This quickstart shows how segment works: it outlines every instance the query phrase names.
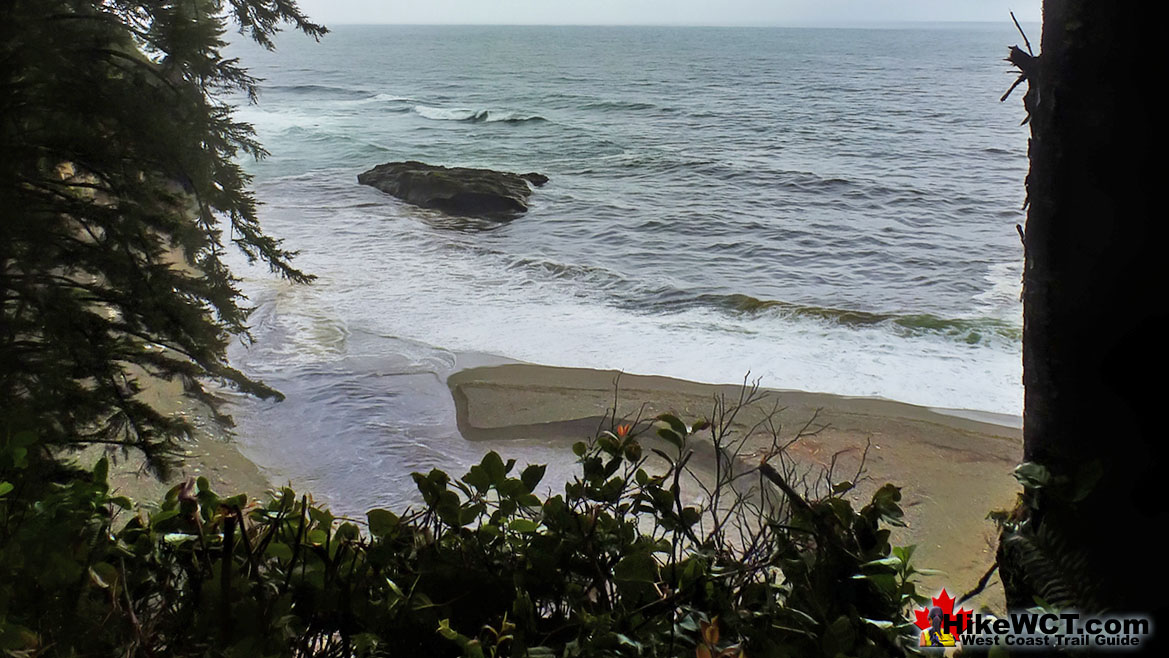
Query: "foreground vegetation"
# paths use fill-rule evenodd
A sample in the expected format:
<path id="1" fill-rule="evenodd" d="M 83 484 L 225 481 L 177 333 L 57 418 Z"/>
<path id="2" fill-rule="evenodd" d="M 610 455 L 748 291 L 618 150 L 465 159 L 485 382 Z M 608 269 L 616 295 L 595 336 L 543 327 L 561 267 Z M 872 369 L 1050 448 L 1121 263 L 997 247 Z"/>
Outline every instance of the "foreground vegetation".
<path id="1" fill-rule="evenodd" d="M 914 649 L 917 630 L 903 614 L 918 603 L 908 551 L 891 547 L 884 524 L 900 522 L 899 490 L 886 484 L 858 511 L 843 497 L 853 486 L 829 473 L 799 475 L 780 450 L 759 468 L 739 467 L 727 434 L 730 419 L 688 427 L 670 415 L 650 421 L 617 426 L 573 447 L 581 469 L 560 495 L 539 495 L 544 466 L 522 468 L 492 452 L 458 480 L 439 470 L 414 475 L 424 505 L 408 511 L 371 510 L 365 520 L 339 519 L 304 495 L 283 488 L 265 502 L 216 495 L 204 479 L 177 485 L 156 505 L 140 506 L 109 491 L 106 458 L 90 472 L 71 470 L 42 458 L 33 433 L 8 434 L 0 449 L 0 649 L 9 655 L 264 656 L 888 656 Z M 716 481 L 698 486 L 689 473 L 696 443 L 714 440 Z"/>

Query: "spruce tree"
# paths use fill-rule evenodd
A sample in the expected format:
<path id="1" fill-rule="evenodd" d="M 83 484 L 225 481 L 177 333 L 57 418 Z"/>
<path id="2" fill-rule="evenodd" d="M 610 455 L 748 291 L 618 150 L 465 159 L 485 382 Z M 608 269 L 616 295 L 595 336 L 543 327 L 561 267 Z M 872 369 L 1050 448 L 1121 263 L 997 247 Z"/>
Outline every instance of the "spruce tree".
<path id="1" fill-rule="evenodd" d="M 188 421 L 160 413 L 139 397 L 145 376 L 181 380 L 187 394 L 218 408 L 215 387 L 226 385 L 264 397 L 279 393 L 231 368 L 224 353 L 231 339 L 248 339 L 246 301 L 222 258 L 230 244 L 292 282 L 306 282 L 313 278 L 292 266 L 293 254 L 261 230 L 248 177 L 236 158 L 265 156 L 250 126 L 235 120 L 227 95 L 242 93 L 254 101 L 257 81 L 237 61 L 222 55 L 228 25 L 269 49 L 279 29 L 290 25 L 316 39 L 327 31 L 305 18 L 293 0 L 6 0 L 0 4 L 0 416 L 0 432 L 35 430 L 49 451 L 99 442 L 141 452 L 152 470 L 164 475 L 178 438 L 191 431 Z"/>

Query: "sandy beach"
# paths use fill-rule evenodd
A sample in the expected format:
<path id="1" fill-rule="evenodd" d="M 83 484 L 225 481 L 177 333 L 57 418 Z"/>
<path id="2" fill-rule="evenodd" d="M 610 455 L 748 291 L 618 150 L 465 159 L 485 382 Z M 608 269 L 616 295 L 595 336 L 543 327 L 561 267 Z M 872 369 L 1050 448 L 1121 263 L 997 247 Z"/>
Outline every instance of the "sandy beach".
<path id="1" fill-rule="evenodd" d="M 104 454 L 110 458 L 111 465 L 109 477 L 111 492 L 127 496 L 141 504 L 158 503 L 167 490 L 190 477 L 207 476 L 213 490 L 222 495 L 246 493 L 253 498 L 262 498 L 272 486 L 261 468 L 241 453 L 238 445 L 230 435 L 212 422 L 210 412 L 201 403 L 184 397 L 181 384 L 176 381 L 163 381 L 151 378 L 142 380 L 143 388 L 139 397 L 164 413 L 175 413 L 187 417 L 195 427 L 190 439 L 179 442 L 180 460 L 167 479 L 163 481 L 144 471 L 141 455 L 95 446 L 82 451 L 77 458 L 81 464 L 92 465 Z"/>
<path id="2" fill-rule="evenodd" d="M 174 469 L 164 481 L 145 471 L 141 454 L 96 446 L 84 450 L 77 456 L 80 463 L 89 467 L 105 454 L 110 460 L 109 481 L 112 492 L 127 496 L 141 504 L 149 504 L 159 501 L 170 488 L 190 477 L 207 476 L 213 490 L 222 495 L 245 493 L 254 498 L 261 498 L 272 487 L 269 480 L 255 463 L 243 455 L 229 432 L 215 424 L 212 412 L 202 403 L 185 396 L 179 380 L 165 380 L 149 375 L 140 368 L 131 367 L 128 374 L 136 378 L 141 389 L 137 398 L 166 415 L 178 415 L 186 418 L 195 427 L 188 440 L 180 441 L 178 459 Z M 192 276 L 201 276 L 199 270 L 185 260 L 178 248 L 172 247 L 166 252 L 170 264 Z"/>
<path id="3" fill-rule="evenodd" d="M 818 433 L 800 439 L 788 448 L 788 456 L 803 466 L 828 466 L 836 455 L 837 479 L 847 479 L 856 470 L 868 444 L 864 476 L 854 493 L 859 501 L 888 481 L 901 487 L 907 527 L 894 529 L 894 544 L 917 544 L 917 565 L 944 571 L 943 575 L 923 577 L 921 591 L 931 595 L 944 586 L 954 596 L 970 590 L 994 561 L 995 531 L 986 513 L 1013 506 L 1018 486 L 1011 473 L 1022 454 L 1022 432 L 1008 416 L 1006 424 L 986 422 L 968 417 L 882 399 L 845 397 L 796 391 L 766 390 L 762 400 L 737 416 L 734 430 L 745 432 L 778 407 L 779 436 L 791 439 L 814 417 Z M 607 371 L 512 364 L 462 370 L 449 377 L 448 384 L 454 398 L 459 431 L 469 440 L 492 439 L 561 438 L 567 443 L 593 435 L 617 397 L 617 416 L 650 418 L 661 413 L 673 413 L 688 423 L 711 416 L 716 396 L 737 400 L 743 387 L 708 385 L 662 377 L 630 375 Z M 770 434 L 756 432 L 743 447 L 744 461 L 758 460 L 772 444 Z M 1001 609 L 1001 588 L 996 575 L 987 591 L 973 603 Z"/>
<path id="4" fill-rule="evenodd" d="M 809 392 L 763 389 L 760 400 L 738 413 L 731 433 L 748 437 L 740 452 L 741 463 L 750 468 L 772 447 L 772 435 L 756 426 L 771 414 L 781 440 L 787 442 L 803 430 L 814 433 L 799 439 L 786 448 L 787 458 L 812 473 L 835 463 L 834 482 L 852 479 L 864 456 L 864 472 L 851 496 L 859 507 L 884 482 L 901 486 L 907 527 L 894 529 L 893 540 L 896 545 L 917 544 L 917 566 L 941 570 L 942 575 L 923 577 L 920 591 L 932 595 L 944 586 L 954 596 L 971 589 L 994 561 L 995 530 L 986 513 L 1012 507 L 1018 487 L 1010 472 L 1021 458 L 1022 438 L 1016 419 L 1005 417 L 989 423 L 978 414 L 941 411 L 877 398 L 855 398 Z M 703 384 L 664 377 L 632 375 L 609 371 L 508 363 L 463 369 L 448 377 L 458 432 L 469 441 L 537 440 L 565 444 L 565 459 L 571 459 L 568 445 L 595 435 L 616 400 L 617 416 L 626 422 L 670 412 L 688 423 L 712 417 L 716 399 L 739 400 L 743 386 Z M 112 488 L 142 502 L 157 500 L 168 488 L 190 476 L 207 476 L 218 492 L 262 497 L 277 477 L 246 457 L 236 442 L 210 423 L 208 413 L 182 397 L 178 383 L 152 382 L 141 394 L 159 408 L 189 415 L 197 429 L 192 440 L 183 444 L 183 461 L 166 483 L 141 472 L 138 459 L 113 455 Z M 974 605 L 1002 609 L 1002 593 L 996 576 Z M 714 460 L 708 444 L 696 444 L 694 465 L 701 476 Z M 82 455 L 82 462 L 92 463 L 98 454 L 93 448 Z"/>

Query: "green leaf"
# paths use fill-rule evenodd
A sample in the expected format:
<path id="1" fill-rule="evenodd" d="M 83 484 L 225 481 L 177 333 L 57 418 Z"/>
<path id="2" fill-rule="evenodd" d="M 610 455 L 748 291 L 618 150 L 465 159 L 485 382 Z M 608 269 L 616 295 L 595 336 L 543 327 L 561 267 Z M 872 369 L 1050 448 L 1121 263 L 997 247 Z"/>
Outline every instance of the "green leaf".
<path id="1" fill-rule="evenodd" d="M 367 519 L 371 535 L 377 538 L 381 538 L 393 531 L 399 525 L 399 517 L 395 514 L 387 510 L 381 509 L 373 509 L 367 512 Z"/>
<path id="2" fill-rule="evenodd" d="M 0 484 L 0 497 L 5 495 L 14 490 L 14 485 L 6 481 L 2 481 Z"/>
<path id="3" fill-rule="evenodd" d="M 387 577 L 385 579 L 387 586 L 391 591 L 398 599 L 402 599 L 406 597 L 405 593 L 401 589 L 393 580 Z"/>
<path id="4" fill-rule="evenodd" d="M 319 525 L 322 529 L 331 529 L 335 518 L 332 513 L 328 510 L 316 507 L 308 507 L 308 516 Z"/>
<path id="5" fill-rule="evenodd" d="M 901 498 L 900 488 L 891 484 L 886 484 L 873 494 L 870 506 L 877 511 L 881 519 L 892 525 L 901 526 L 905 525 L 902 520 L 903 512 L 899 505 Z"/>
<path id="6" fill-rule="evenodd" d="M 628 646 L 635 649 L 639 652 L 642 650 L 643 646 L 642 644 L 621 633 L 617 633 L 616 635 L 619 645 Z"/>
<path id="7" fill-rule="evenodd" d="M 480 465 L 472 465 L 467 473 L 463 476 L 462 481 L 475 489 L 479 492 L 486 492 L 491 486 L 491 481 L 485 470 Z"/>
<path id="8" fill-rule="evenodd" d="M 1040 464 L 1032 462 L 1024 462 L 1016 467 L 1013 474 L 1016 479 L 1025 487 L 1035 489 L 1040 489 L 1050 484 L 1052 477 L 1050 471 L 1044 466 Z"/>
<path id="9" fill-rule="evenodd" d="M 9 440 L 9 444 L 15 448 L 26 448 L 36 443 L 38 439 L 37 433 L 30 431 L 19 431 L 12 435 Z"/>
<path id="10" fill-rule="evenodd" d="M 116 584 L 118 577 L 118 570 L 110 564 L 105 562 L 99 562 L 89 567 L 88 572 L 92 583 L 102 589 L 107 589 Z"/>
<path id="11" fill-rule="evenodd" d="M 180 514 L 180 509 L 169 509 L 167 510 L 163 510 L 155 513 L 150 516 L 150 525 L 153 527 L 163 522 Z"/>
<path id="12" fill-rule="evenodd" d="M 454 641 L 459 635 L 455 630 L 450 627 L 450 619 L 441 619 L 437 631 L 443 638 Z"/>
<path id="13" fill-rule="evenodd" d="M 458 496 L 455 492 L 447 490 L 441 493 L 438 500 L 434 506 L 434 510 L 440 519 L 452 527 L 462 527 L 473 520 L 474 515 L 469 513 L 464 514 L 464 509 Z"/>
<path id="14" fill-rule="evenodd" d="M 862 564 L 861 567 L 883 566 L 894 567 L 899 567 L 903 561 L 901 557 L 894 556 L 884 558 L 870 561 Z"/>
<path id="15" fill-rule="evenodd" d="M 536 464 L 532 464 L 525 468 L 521 475 L 521 480 L 526 488 L 527 492 L 534 492 L 536 488 L 542 480 L 546 471 L 546 465 Z"/>
<path id="16" fill-rule="evenodd" d="M 685 437 L 689 432 L 685 424 L 677 417 L 671 414 L 662 414 L 656 417 L 657 420 L 667 423 L 674 432 L 681 437 Z"/>
<path id="17" fill-rule="evenodd" d="M 0 650 L 11 651 L 8 655 L 16 656 L 27 655 L 37 655 L 41 642 L 39 636 L 30 629 L 10 621 L 0 622 Z"/>
<path id="18" fill-rule="evenodd" d="M 852 576 L 853 579 L 866 580 L 874 584 L 887 594 L 894 595 L 898 589 L 897 584 L 897 578 L 896 574 L 888 573 L 875 573 L 873 574 L 856 574 Z"/>
<path id="19" fill-rule="evenodd" d="M 491 483 L 497 486 L 501 485 L 506 476 L 507 470 L 499 454 L 494 451 L 490 451 L 485 455 L 480 464 Z"/>
<path id="20" fill-rule="evenodd" d="M 637 441 L 630 441 L 625 447 L 624 452 L 625 460 L 632 462 L 636 462 L 640 460 L 642 455 L 641 447 Z"/>
<path id="21" fill-rule="evenodd" d="M 93 470 L 92 479 L 94 483 L 102 484 L 107 483 L 109 467 L 109 460 L 105 457 L 103 457 L 97 461 Z"/>
<path id="22" fill-rule="evenodd" d="M 662 438 L 676 447 L 681 448 L 683 444 L 683 437 L 671 429 L 663 427 L 658 429 L 657 434 Z"/>
<path id="23" fill-rule="evenodd" d="M 610 455 L 615 454 L 620 450 L 620 440 L 610 433 L 606 432 L 597 437 L 597 445 L 603 450 Z"/>
<path id="24" fill-rule="evenodd" d="M 540 526 L 537 522 L 527 519 L 515 519 L 508 526 L 510 530 L 521 533 L 530 533 L 535 531 Z"/>
<path id="25" fill-rule="evenodd" d="M 613 570 L 614 577 L 617 581 L 655 583 L 658 578 L 658 566 L 651 554 L 643 552 L 628 554 L 616 564 Z"/>
<path id="26" fill-rule="evenodd" d="M 289 545 L 279 542 L 270 542 L 265 550 L 266 555 L 284 561 L 290 561 L 293 556 L 293 550 Z"/>
<path id="27" fill-rule="evenodd" d="M 170 545 L 175 546 L 181 545 L 187 542 L 198 539 L 197 535 L 182 533 L 166 533 L 163 538 L 164 542 Z"/>

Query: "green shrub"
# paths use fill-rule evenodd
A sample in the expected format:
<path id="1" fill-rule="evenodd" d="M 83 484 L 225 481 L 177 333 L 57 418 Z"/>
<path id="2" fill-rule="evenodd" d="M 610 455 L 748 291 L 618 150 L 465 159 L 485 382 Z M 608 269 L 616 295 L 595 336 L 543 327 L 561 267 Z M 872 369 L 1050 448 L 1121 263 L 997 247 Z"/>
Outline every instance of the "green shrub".
<path id="1" fill-rule="evenodd" d="M 0 452 L 0 648 L 10 655 L 241 656 L 884 656 L 904 653 L 916 644 L 915 628 L 905 620 L 906 607 L 917 602 L 909 549 L 893 549 L 883 522 L 899 523 L 898 489 L 886 484 L 858 511 L 844 497 L 848 481 L 816 496 L 792 488 L 793 470 L 781 453 L 762 466 L 743 465 L 729 446 L 729 419 L 688 427 L 674 416 L 617 426 L 573 447 L 581 470 L 559 495 L 540 496 L 544 466 L 522 468 L 492 452 L 457 480 L 438 470 L 413 476 L 425 504 L 402 513 L 372 509 L 364 520 L 338 519 L 306 497 L 284 488 L 263 503 L 216 495 L 204 479 L 173 487 L 159 505 L 147 509 L 109 494 L 104 458 L 84 478 L 28 460 L 32 434 L 7 436 Z M 692 479 L 689 463 L 700 447 L 714 455 L 714 481 Z"/>

